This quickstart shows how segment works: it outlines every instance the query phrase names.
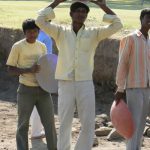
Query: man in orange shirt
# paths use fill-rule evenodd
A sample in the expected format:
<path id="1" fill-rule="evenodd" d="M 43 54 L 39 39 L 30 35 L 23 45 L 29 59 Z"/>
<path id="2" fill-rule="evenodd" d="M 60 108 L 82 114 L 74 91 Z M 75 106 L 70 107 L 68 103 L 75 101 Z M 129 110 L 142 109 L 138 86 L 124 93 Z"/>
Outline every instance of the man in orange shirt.
<path id="1" fill-rule="evenodd" d="M 119 52 L 119 61 L 117 70 L 116 83 L 118 87 L 117 91 L 115 95 L 116 97 L 116 101 L 118 101 L 124 97 L 126 91 L 128 105 L 133 117 L 135 125 L 135 132 L 131 139 L 128 140 L 127 145 L 127 150 L 140 150 L 141 146 L 141 139 L 145 125 L 148 112 L 150 108 L 150 40 L 148 34 L 149 29 L 150 31 L 150 8 L 142 10 L 140 17 L 141 23 L 141 29 L 125 37 L 121 40 Z"/>

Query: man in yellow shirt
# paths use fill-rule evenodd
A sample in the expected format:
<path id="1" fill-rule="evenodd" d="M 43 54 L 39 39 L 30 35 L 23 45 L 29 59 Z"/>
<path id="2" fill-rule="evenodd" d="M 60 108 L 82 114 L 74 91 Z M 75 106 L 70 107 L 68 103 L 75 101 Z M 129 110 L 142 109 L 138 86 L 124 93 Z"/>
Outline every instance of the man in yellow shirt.
<path id="1" fill-rule="evenodd" d="M 57 25 L 48 21 L 53 19 L 55 16 L 53 9 L 57 6 L 65 0 L 55 0 L 46 8 L 41 10 L 36 20 L 36 24 L 44 31 L 52 37 L 55 41 L 57 45 L 59 52 L 58 60 L 55 77 L 59 80 L 59 86 L 58 95 L 59 93 L 58 102 L 58 113 L 60 122 L 60 126 L 58 140 L 58 150 L 71 150 L 71 134 L 72 120 L 76 104 L 81 124 L 81 132 L 74 150 L 91 150 L 93 145 L 95 122 L 95 99 L 94 88 L 93 84 L 92 77 L 94 62 L 94 58 L 95 50 L 99 42 L 115 33 L 123 27 L 120 20 L 110 8 L 106 4 L 105 0 L 94 1 L 90 1 L 97 5 L 106 13 L 103 20 L 111 24 L 103 27 L 95 27 L 87 28 L 84 24 L 89 12 L 89 7 L 85 3 L 79 2 L 75 2 L 71 5 L 70 10 L 70 15 L 73 23 L 69 26 Z"/>
<path id="2" fill-rule="evenodd" d="M 34 106 L 36 106 L 45 130 L 46 137 L 48 150 L 56 150 L 56 135 L 54 121 L 54 116 L 52 99 L 50 97 L 49 93 L 48 93 L 40 88 L 35 77 L 35 74 L 39 72 L 41 66 L 37 65 L 37 61 L 42 55 L 46 54 L 46 46 L 40 42 L 36 40 L 37 37 L 39 32 L 39 28 L 35 25 L 35 20 L 31 19 L 28 19 L 24 21 L 22 25 L 25 36 L 25 39 L 22 40 L 15 43 L 13 46 L 7 61 L 8 68 L 9 72 L 13 75 L 19 75 L 19 80 L 20 84 L 17 92 L 18 112 L 18 124 L 16 137 L 17 145 L 17 150 L 28 150 L 28 138 L 29 120 Z"/>

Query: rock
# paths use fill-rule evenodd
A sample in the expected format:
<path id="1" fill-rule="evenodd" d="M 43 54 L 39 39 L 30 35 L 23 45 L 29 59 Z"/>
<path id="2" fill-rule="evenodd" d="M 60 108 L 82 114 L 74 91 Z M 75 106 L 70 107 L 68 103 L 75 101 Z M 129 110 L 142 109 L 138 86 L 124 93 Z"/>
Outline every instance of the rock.
<path id="1" fill-rule="evenodd" d="M 75 133 L 79 133 L 79 131 L 74 127 L 72 127 L 72 132 Z"/>
<path id="2" fill-rule="evenodd" d="M 94 59 L 94 67 L 93 78 L 94 82 L 98 83 L 102 83 L 108 82 L 109 85 L 109 81 L 111 86 L 111 81 L 116 79 L 115 78 L 116 70 L 118 62 L 118 55 L 119 41 L 121 40 L 117 39 L 111 39 L 113 38 L 109 39 L 108 39 L 101 41 L 96 50 L 96 51 Z"/>
<path id="3" fill-rule="evenodd" d="M 121 140 L 124 138 L 115 130 L 117 129 L 112 129 L 112 130 L 107 137 L 107 138 L 108 141 L 119 140 L 117 139 Z"/>
<path id="4" fill-rule="evenodd" d="M 100 128 L 100 124 L 96 122 L 95 125 L 95 129 L 96 129 Z"/>
<path id="5" fill-rule="evenodd" d="M 112 129 L 107 127 L 102 127 L 98 129 L 95 131 L 96 136 L 106 136 L 110 133 Z"/>
<path id="6" fill-rule="evenodd" d="M 112 122 L 108 122 L 107 125 L 108 127 L 113 128 L 113 126 Z"/>
<path id="7" fill-rule="evenodd" d="M 102 115 L 102 118 L 101 115 L 97 115 L 95 121 L 95 129 L 105 126 L 106 126 L 107 120 L 105 117 L 104 119 Z"/>
<path id="8" fill-rule="evenodd" d="M 95 127 L 99 128 L 105 126 L 106 125 L 106 121 L 104 119 L 100 118 L 96 118 L 95 121 Z"/>
<path id="9" fill-rule="evenodd" d="M 108 114 L 100 114 L 102 115 L 97 115 L 95 121 L 98 126 L 99 124 L 99 128 L 100 127 L 106 126 L 107 122 L 110 120 L 108 116 L 106 115 Z"/>
<path id="10" fill-rule="evenodd" d="M 145 131 L 145 135 L 148 137 L 150 137 L 150 128 L 148 127 Z"/>
<path id="11" fill-rule="evenodd" d="M 103 119 L 104 119 L 104 121 L 108 122 L 110 120 L 107 114 L 102 114 L 98 116 Z"/>
<path id="12" fill-rule="evenodd" d="M 146 126 L 145 126 L 143 134 L 145 136 L 147 136 L 147 130 L 150 128 Z"/>
<path id="13" fill-rule="evenodd" d="M 93 145 L 93 147 L 97 147 L 99 144 L 98 139 L 95 134 Z"/>
<path id="14" fill-rule="evenodd" d="M 149 126 L 150 128 L 150 118 L 148 116 L 146 119 L 146 126 Z"/>

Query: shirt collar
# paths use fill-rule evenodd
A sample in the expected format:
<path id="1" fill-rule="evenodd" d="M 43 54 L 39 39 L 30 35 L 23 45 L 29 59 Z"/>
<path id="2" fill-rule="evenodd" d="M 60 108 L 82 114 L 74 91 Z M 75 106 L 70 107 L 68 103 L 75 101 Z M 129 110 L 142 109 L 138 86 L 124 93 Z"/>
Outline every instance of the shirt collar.
<path id="1" fill-rule="evenodd" d="M 143 35 L 140 30 L 136 30 L 136 34 L 139 38 L 140 37 Z"/>
<path id="2" fill-rule="evenodd" d="M 149 35 L 147 39 L 146 39 L 140 30 L 136 30 L 135 32 L 137 36 L 138 37 L 143 38 L 145 40 L 149 40 Z"/>
<path id="3" fill-rule="evenodd" d="M 71 29 L 74 36 L 75 37 L 79 37 L 77 38 L 81 37 L 82 34 L 85 28 L 85 25 L 83 25 L 80 29 L 76 35 L 73 29 L 73 25 L 71 25 Z"/>
<path id="4" fill-rule="evenodd" d="M 83 25 L 78 32 L 80 32 L 85 29 L 85 25 Z M 73 32 L 73 25 L 71 23 L 71 29 Z"/>

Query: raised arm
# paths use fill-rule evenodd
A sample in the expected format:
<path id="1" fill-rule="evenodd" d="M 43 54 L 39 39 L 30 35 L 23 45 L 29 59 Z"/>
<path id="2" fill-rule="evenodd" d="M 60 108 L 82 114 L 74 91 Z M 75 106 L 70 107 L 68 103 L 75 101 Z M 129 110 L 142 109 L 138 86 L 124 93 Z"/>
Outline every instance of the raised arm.
<path id="1" fill-rule="evenodd" d="M 38 16 L 36 20 L 36 23 L 39 27 L 41 29 L 49 35 L 55 39 L 56 42 L 57 40 L 57 39 L 59 35 L 59 34 L 61 31 L 61 26 L 51 23 L 51 20 L 55 18 L 55 15 L 53 9 L 59 5 L 61 3 L 65 1 L 66 0 L 56 0 L 54 1 L 47 7 L 43 9 L 38 12 Z"/>
<path id="2" fill-rule="evenodd" d="M 107 23 L 109 23 L 109 25 L 97 28 L 97 40 L 100 41 L 104 39 L 109 37 L 121 29 L 123 26 L 120 19 L 117 16 L 107 5 L 105 0 L 92 0 L 91 2 L 99 6 L 100 8 L 101 9 L 106 13 L 103 18 L 103 21 Z"/>
<path id="3" fill-rule="evenodd" d="M 106 4 L 106 0 L 92 0 L 91 2 L 99 6 L 106 14 L 115 15 L 116 15 Z"/>
<path id="4" fill-rule="evenodd" d="M 47 7 L 51 7 L 53 9 L 59 5 L 61 3 L 67 0 L 55 0 Z"/>

